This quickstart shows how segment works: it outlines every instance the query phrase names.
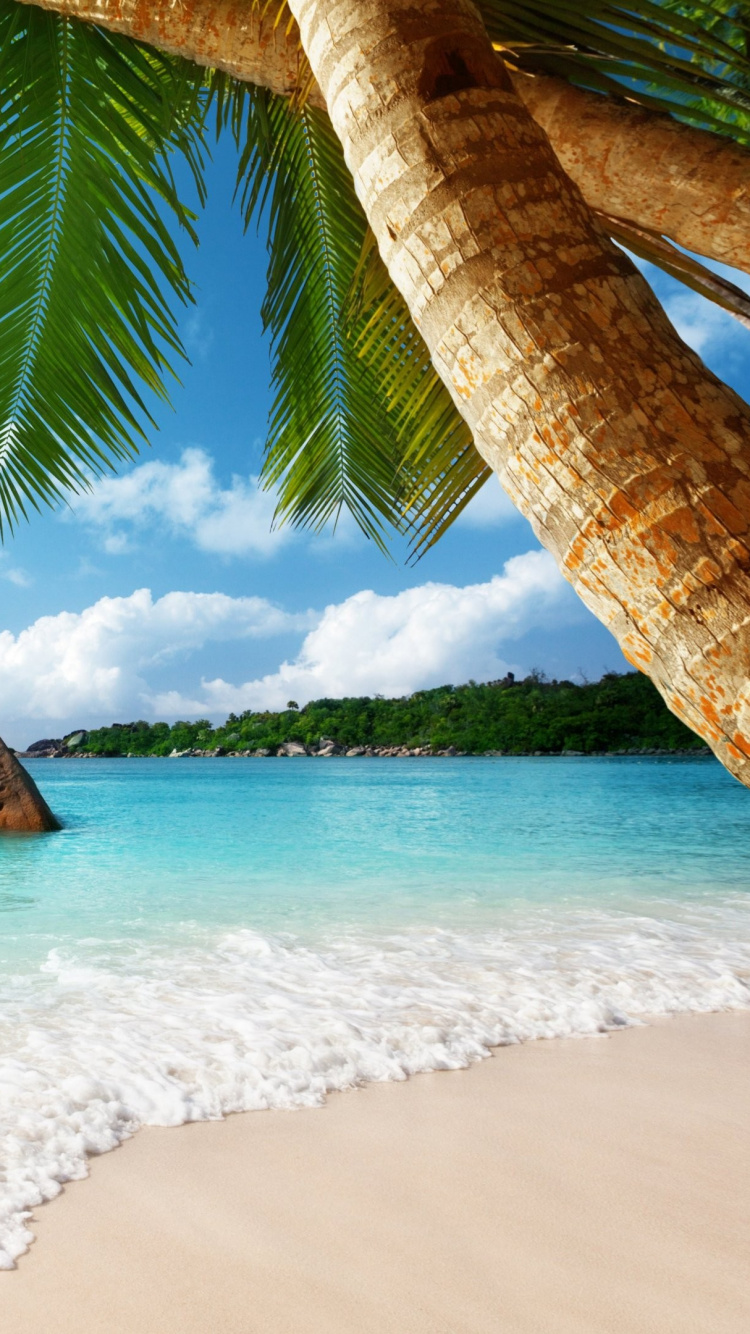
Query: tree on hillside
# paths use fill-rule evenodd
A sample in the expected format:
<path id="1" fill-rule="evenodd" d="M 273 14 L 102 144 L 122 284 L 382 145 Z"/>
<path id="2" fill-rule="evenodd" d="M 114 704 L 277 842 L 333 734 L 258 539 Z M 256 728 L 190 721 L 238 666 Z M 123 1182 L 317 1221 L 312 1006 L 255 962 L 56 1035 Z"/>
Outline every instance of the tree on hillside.
<path id="1" fill-rule="evenodd" d="M 494 471 L 588 606 L 616 635 L 628 659 L 650 675 L 672 709 L 750 786 L 750 413 L 681 342 L 646 283 L 612 237 L 749 320 L 748 299 L 673 244 L 750 269 L 750 60 L 742 5 L 671 0 L 478 0 L 289 0 L 289 9 L 251 0 L 154 0 L 43 0 L 43 8 L 0 0 L 2 293 L 0 503 L 7 524 L 128 455 L 149 426 L 141 385 L 160 393 L 179 345 L 171 299 L 191 296 L 168 212 L 189 236 L 196 222 L 175 188 L 170 159 L 182 153 L 200 189 L 210 122 L 237 138 L 243 208 L 269 223 L 269 284 L 263 314 L 272 336 L 275 387 L 264 478 L 279 489 L 279 518 L 320 527 L 345 506 L 381 544 L 388 523 L 412 533 L 417 552 L 436 539 Z"/>

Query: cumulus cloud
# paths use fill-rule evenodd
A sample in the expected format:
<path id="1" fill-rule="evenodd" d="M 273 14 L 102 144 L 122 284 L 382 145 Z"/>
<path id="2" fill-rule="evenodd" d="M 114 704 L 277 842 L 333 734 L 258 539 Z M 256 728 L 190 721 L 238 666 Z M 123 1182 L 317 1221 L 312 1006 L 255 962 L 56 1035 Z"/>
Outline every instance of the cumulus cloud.
<path id="1" fill-rule="evenodd" d="M 433 582 L 387 597 L 365 590 L 325 610 L 316 626 L 307 635 L 295 660 L 284 662 L 276 672 L 235 686 L 221 678 L 202 682 L 201 690 L 191 699 L 175 691 L 155 696 L 153 704 L 155 711 L 223 714 L 231 710 L 283 707 L 290 696 L 302 703 L 314 697 L 383 693 L 396 696 L 445 682 L 498 677 L 508 670 L 507 648 L 533 628 L 551 628 L 578 620 L 585 613 L 546 552 L 534 551 L 510 559 L 501 574 L 487 582 L 462 588 Z"/>
<path id="2" fill-rule="evenodd" d="M 233 598 L 221 593 L 172 592 L 156 600 L 146 587 L 124 598 L 103 598 L 83 611 L 42 617 L 18 635 L 0 631 L 0 699 L 3 704 L 3 728 L 26 731 L 33 720 L 59 731 L 132 717 L 155 718 L 207 715 L 219 720 L 232 710 L 284 707 L 291 697 L 301 704 L 320 696 L 379 694 L 398 695 L 442 683 L 492 679 L 510 670 L 528 670 L 533 664 L 518 659 L 518 641 L 531 630 L 548 630 L 576 622 L 587 614 L 545 551 L 530 551 L 510 559 L 496 578 L 462 588 L 433 582 L 386 597 L 366 590 L 324 609 L 293 614 L 262 598 Z M 299 634 L 300 652 L 272 673 L 242 682 L 200 678 L 200 651 L 233 640 L 257 640 Z M 164 668 L 196 685 L 183 690 L 160 691 Z"/>
<path id="3" fill-rule="evenodd" d="M 269 557 L 294 538 L 290 529 L 271 530 L 275 503 L 274 496 L 260 489 L 256 478 L 234 476 L 230 488 L 223 488 L 217 483 L 210 455 L 200 448 L 185 449 L 178 463 L 166 463 L 155 459 L 139 465 L 123 476 L 102 478 L 93 485 L 91 491 L 76 499 L 72 506 L 75 516 L 103 532 L 103 549 L 116 556 L 131 549 L 131 532 L 160 521 L 175 535 L 186 537 L 202 550 L 229 556 Z"/>
<path id="4" fill-rule="evenodd" d="M 141 717 L 209 716 L 220 720 L 231 710 L 284 706 L 290 697 L 303 703 L 314 697 L 377 693 L 398 695 L 445 682 L 491 678 L 533 665 L 519 660 L 517 643 L 529 630 L 553 630 L 587 615 L 546 552 L 532 551 L 508 560 L 501 575 L 465 588 L 431 582 L 388 597 L 364 590 L 320 612 L 290 613 L 262 598 L 175 591 L 155 600 L 146 588 L 125 597 L 105 597 L 81 612 L 66 612 L 41 618 L 17 635 L 0 631 L 0 696 L 3 728 L 25 733 L 32 719 L 57 734 L 71 727 Z M 266 639 L 292 633 L 302 640 L 298 654 L 267 675 L 235 684 L 222 678 L 200 679 L 200 652 L 216 644 Z M 166 669 L 181 679 L 196 682 L 186 690 L 159 690 Z"/>
<path id="5" fill-rule="evenodd" d="M 230 557 L 271 557 L 300 536 L 290 527 L 272 530 L 276 496 L 259 488 L 257 478 L 234 476 L 228 489 L 217 483 L 212 456 L 201 448 L 188 448 L 176 464 L 153 460 L 137 466 L 123 476 L 101 478 L 90 491 L 72 501 L 72 513 L 100 533 L 102 549 L 111 556 L 123 555 L 132 551 L 139 531 L 156 523 L 162 523 L 172 535 L 187 539 L 203 551 Z M 520 516 L 494 477 L 490 479 L 455 522 L 462 527 L 482 529 L 500 527 Z M 362 546 L 366 541 L 352 516 L 344 510 L 333 531 L 313 538 L 315 552 L 323 558 L 327 552 Z"/>
<path id="6" fill-rule="evenodd" d="M 211 642 L 270 637 L 292 631 L 302 632 L 318 619 L 312 612 L 293 616 L 260 597 L 235 598 L 219 593 L 171 592 L 155 601 L 147 588 L 126 597 L 105 597 L 80 613 L 66 612 L 40 618 L 16 637 L 8 631 L 0 632 L 0 698 L 5 719 L 58 719 L 106 717 L 141 709 L 149 696 L 148 671 L 182 655 L 193 653 Z"/>

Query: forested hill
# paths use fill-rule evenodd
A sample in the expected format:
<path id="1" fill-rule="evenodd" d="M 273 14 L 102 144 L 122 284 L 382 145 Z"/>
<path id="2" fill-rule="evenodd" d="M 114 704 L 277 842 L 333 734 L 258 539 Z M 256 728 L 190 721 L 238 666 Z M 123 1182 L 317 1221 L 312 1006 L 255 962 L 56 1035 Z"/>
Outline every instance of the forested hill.
<path id="1" fill-rule="evenodd" d="M 35 743 L 32 752 L 108 756 L 230 752 L 275 754 L 284 743 L 301 743 L 288 750 L 336 753 L 362 747 L 381 751 L 396 748 L 436 752 L 527 754 L 592 753 L 632 751 L 704 751 L 703 743 L 668 711 L 650 680 L 639 673 L 607 674 L 598 682 L 579 685 L 566 681 L 548 681 L 536 673 L 519 682 L 510 676 L 491 683 L 440 687 L 397 699 L 369 698 L 319 699 L 298 710 L 293 701 L 285 711 L 231 713 L 225 724 L 214 729 L 208 721 L 151 724 L 141 721 L 70 734 L 68 738 Z"/>

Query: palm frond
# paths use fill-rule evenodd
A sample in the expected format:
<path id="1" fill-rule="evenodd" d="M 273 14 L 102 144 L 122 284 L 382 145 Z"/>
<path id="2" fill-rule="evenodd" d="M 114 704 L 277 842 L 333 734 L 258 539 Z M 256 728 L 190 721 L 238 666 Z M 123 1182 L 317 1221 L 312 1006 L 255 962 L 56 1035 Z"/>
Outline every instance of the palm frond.
<path id="1" fill-rule="evenodd" d="M 170 214 L 189 237 L 193 235 L 193 215 L 178 197 L 168 158 L 171 149 L 180 150 L 200 186 L 204 72 L 87 25 L 6 0 L 0 0 L 0 196 L 4 203 L 0 220 L 0 534 L 45 501 L 53 504 L 64 492 L 86 486 L 90 477 L 133 453 L 150 417 L 143 391 L 165 398 L 164 378 L 181 349 L 170 299 L 189 300 L 189 286 L 168 219 Z"/>
<path id="2" fill-rule="evenodd" d="M 491 470 L 476 451 L 470 431 L 433 366 L 426 345 L 412 321 L 406 303 L 392 283 L 372 235 L 367 232 L 350 298 L 349 312 L 355 349 L 372 373 L 386 401 L 398 442 L 399 498 L 412 543 L 411 558 L 419 558 L 438 541 L 491 475 Z"/>
<path id="3" fill-rule="evenodd" d="M 341 151 L 324 113 L 304 108 L 300 114 L 266 92 L 226 88 L 220 114 L 239 138 L 247 137 L 242 163 L 243 203 L 247 218 L 267 208 L 270 221 L 270 267 L 264 319 L 273 336 L 275 397 L 263 479 L 280 487 L 279 518 L 319 528 L 346 506 L 367 533 L 382 543 L 383 521 L 409 533 L 415 559 L 437 542 L 490 476 L 490 470 L 475 450 L 470 432 L 433 367 L 428 352 L 384 266 L 353 191 Z M 601 223 L 615 239 L 745 322 L 750 316 L 750 300 L 742 291 L 660 237 L 624 219 L 600 215 Z M 361 251 L 355 263 L 354 242 L 361 237 Z"/>
<path id="4" fill-rule="evenodd" d="M 402 527 L 394 431 L 374 377 L 346 334 L 344 311 L 367 226 L 338 142 L 325 114 L 307 106 L 295 107 L 258 88 L 243 94 L 245 144 L 240 166 L 241 194 L 246 221 L 265 213 L 269 229 L 268 289 L 262 308 L 263 325 L 271 331 L 273 400 L 262 480 L 278 490 L 277 520 L 320 530 L 346 508 L 368 536 L 384 549 L 386 526 Z M 224 111 L 237 124 L 236 108 Z"/>
<path id="5" fill-rule="evenodd" d="M 399 494 L 412 542 L 412 558 L 421 558 L 443 535 L 492 474 L 490 469 L 475 449 L 471 434 L 432 364 L 429 353 L 381 259 L 372 233 L 367 233 L 352 294 L 351 317 L 356 326 L 355 343 L 359 355 L 368 363 L 389 403 L 399 445 Z M 750 299 L 744 291 L 660 237 L 625 220 L 598 213 L 600 223 L 615 240 L 750 326 Z"/>
<path id="6" fill-rule="evenodd" d="M 655 0 L 592 0 L 584 6 L 561 0 L 477 0 L 491 36 L 506 58 L 525 70 L 555 74 L 599 92 L 629 98 L 750 144 L 750 30 L 737 4 L 666 4 Z M 372 237 L 363 246 L 357 297 L 360 306 L 369 306 L 368 318 L 357 338 L 357 349 L 382 381 L 399 436 L 405 512 L 414 538 L 413 555 L 419 556 L 435 544 L 491 474 L 473 446 L 471 436 L 440 379 L 400 297 L 390 283 Z M 600 214 L 599 221 L 613 238 L 747 324 L 750 300 L 744 292 L 665 240 L 624 219 Z"/>
<path id="7" fill-rule="evenodd" d="M 554 74 L 592 90 L 626 98 L 712 131 L 729 135 L 741 143 L 750 144 L 750 60 L 748 52 L 750 33 L 747 12 L 736 0 L 607 0 L 589 0 L 584 4 L 565 0 L 477 0 L 491 38 L 506 59 L 527 71 Z"/>
<path id="8" fill-rule="evenodd" d="M 230 127 L 243 146 L 239 186 L 246 217 L 264 216 L 269 224 L 269 287 L 262 314 L 272 339 L 274 400 L 263 477 L 279 490 L 278 520 L 321 528 L 346 507 L 369 536 L 384 547 L 387 526 L 410 531 L 416 556 L 435 543 L 490 475 L 379 258 L 327 116 L 307 106 L 305 75 L 291 104 L 83 24 L 0 0 L 0 196 L 5 202 L 0 238 L 0 529 L 133 452 L 150 418 L 144 389 L 164 398 L 164 381 L 181 350 L 170 302 L 189 299 L 189 285 L 168 224 L 169 214 L 191 236 L 193 218 L 178 197 L 168 158 L 173 150 L 183 154 L 201 188 L 203 126 L 209 99 L 215 97 L 219 128 Z M 684 4 L 674 0 L 600 0 L 577 6 L 571 0 L 479 0 L 490 34 L 507 59 L 525 69 L 555 73 L 597 91 L 630 98 L 750 143 L 750 64 L 744 11 L 730 0 Z M 744 320 L 750 315 L 748 297 L 663 240 L 624 219 L 601 217 L 612 236 Z M 276 9 L 276 22 L 289 23 L 284 0 L 249 0 Z"/>

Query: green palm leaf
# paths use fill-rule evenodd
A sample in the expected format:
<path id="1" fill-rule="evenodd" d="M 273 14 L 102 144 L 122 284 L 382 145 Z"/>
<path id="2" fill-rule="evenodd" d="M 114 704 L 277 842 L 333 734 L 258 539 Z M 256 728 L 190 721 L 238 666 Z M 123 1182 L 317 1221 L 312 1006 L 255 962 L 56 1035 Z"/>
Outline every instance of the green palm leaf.
<path id="1" fill-rule="evenodd" d="M 305 111 L 297 118 L 268 94 L 251 98 L 250 135 L 244 157 L 247 214 L 271 203 L 269 289 L 263 312 L 274 339 L 274 382 L 276 391 L 264 477 L 281 488 L 280 518 L 319 527 L 346 505 L 370 535 L 381 534 L 381 518 L 411 532 L 415 557 L 435 543 L 490 476 L 448 392 L 434 370 L 426 348 L 383 265 L 356 200 L 341 152 L 322 113 Z M 677 6 L 642 0 L 626 5 L 596 0 L 582 8 L 564 0 L 481 0 L 480 7 L 493 39 L 520 67 L 554 73 L 602 92 L 622 94 L 741 139 L 749 126 L 750 66 L 745 56 L 747 32 L 741 21 L 713 5 Z M 616 239 L 746 322 L 750 305 L 744 293 L 674 247 L 623 219 L 600 218 Z M 366 367 L 365 401 L 351 399 L 342 411 L 340 387 L 358 382 L 351 349 Z M 355 269 L 351 239 L 362 237 L 361 259 Z M 347 274 L 354 273 L 349 302 L 341 300 Z M 334 212 L 326 208 L 326 190 L 335 199 Z M 331 274 L 330 254 L 338 256 L 337 274 Z"/>
<path id="2" fill-rule="evenodd" d="M 384 548 L 384 523 L 402 528 L 394 430 L 378 383 L 348 337 L 344 313 L 367 227 L 338 141 L 325 114 L 308 106 L 296 107 L 259 89 L 245 93 L 245 146 L 239 170 L 246 222 L 265 209 L 269 230 L 268 291 L 262 307 L 264 326 L 271 331 L 274 394 L 262 480 L 278 489 L 277 519 L 320 530 L 347 508 L 367 535 Z"/>
<path id="3" fill-rule="evenodd" d="M 404 301 L 392 283 L 361 212 L 340 149 L 323 114 L 305 109 L 300 115 L 270 94 L 242 93 L 252 101 L 252 129 L 244 157 L 245 206 L 249 217 L 270 200 L 270 268 L 264 318 L 274 335 L 276 391 L 264 478 L 281 487 L 279 516 L 301 526 L 320 527 L 346 505 L 367 534 L 381 542 L 382 519 L 412 536 L 412 557 L 419 557 L 438 541 L 492 473 L 475 449 L 471 434 L 436 371 Z M 600 216 L 600 221 L 617 240 L 747 323 L 750 301 L 742 291 L 664 241 L 623 220 Z M 362 246 L 356 266 L 351 239 L 362 236 Z"/>
<path id="4" fill-rule="evenodd" d="M 320 528 L 347 507 L 367 534 L 383 546 L 387 525 L 411 531 L 415 555 L 436 541 L 489 475 L 374 247 L 336 139 L 324 114 L 304 106 L 304 89 L 293 105 L 76 22 L 0 0 L 0 199 L 0 527 L 132 453 L 150 420 L 143 388 L 165 398 L 165 380 L 180 349 L 172 303 L 189 299 L 189 286 L 166 219 L 173 218 L 191 235 L 192 217 L 176 195 L 168 154 L 184 154 L 200 186 L 202 133 L 209 87 L 217 98 L 220 128 L 229 124 L 244 144 L 240 172 L 245 218 L 265 212 L 269 225 L 269 285 L 262 316 L 272 338 L 274 398 L 263 479 L 279 488 L 278 519 Z M 630 97 L 746 142 L 750 139 L 748 31 L 738 5 L 683 4 L 670 0 L 591 0 L 584 7 L 565 0 L 479 0 L 491 36 L 506 57 L 525 69 L 555 73 L 592 89 Z M 623 219 L 603 219 L 613 236 L 745 319 L 748 298 L 675 249 Z"/>
<path id="5" fill-rule="evenodd" d="M 168 213 L 192 236 L 192 216 L 178 198 L 166 155 L 179 148 L 200 181 L 203 72 L 92 27 L 5 0 L 0 0 L 0 199 L 0 533 L 43 501 L 51 502 L 133 452 L 149 418 L 142 387 L 163 398 L 165 373 L 181 350 L 169 297 L 188 300 L 189 287 L 168 221 Z"/>
<path id="6" fill-rule="evenodd" d="M 404 520 L 412 538 L 412 557 L 419 557 L 435 544 L 491 475 L 491 470 L 476 451 L 470 429 L 456 409 L 448 391 L 434 369 L 426 346 L 412 320 L 405 302 L 391 281 L 371 232 L 365 238 L 348 311 L 355 349 L 372 373 L 387 404 L 398 444 L 398 493 Z"/>
<path id="7" fill-rule="evenodd" d="M 399 446 L 399 489 L 405 521 L 412 536 L 412 556 L 418 558 L 436 543 L 492 474 L 474 447 L 471 433 L 432 364 L 429 353 L 381 259 L 371 232 L 364 243 L 350 312 L 358 354 L 367 362 L 389 403 Z M 743 291 L 658 236 L 625 221 L 599 213 L 599 221 L 617 241 L 735 316 L 742 323 L 750 326 L 750 298 Z"/>
<path id="8" fill-rule="evenodd" d="M 749 28 L 744 8 L 733 0 L 681 3 L 676 0 L 588 0 L 584 5 L 567 0 L 477 0 L 491 38 L 507 59 L 528 71 L 550 73 L 599 92 L 622 96 L 712 131 L 731 135 L 741 143 L 750 144 L 750 60 L 748 56 Z"/>
<path id="9" fill-rule="evenodd" d="M 601 93 L 622 96 L 705 128 L 750 144 L 750 16 L 740 0 L 586 0 L 585 5 L 572 0 L 475 0 L 492 41 L 507 60 L 527 71 L 552 74 Z M 280 0 L 276 22 L 292 21 L 286 0 Z M 250 0 L 255 5 L 268 4 L 269 0 Z"/>

